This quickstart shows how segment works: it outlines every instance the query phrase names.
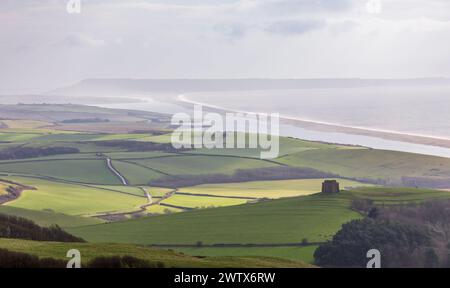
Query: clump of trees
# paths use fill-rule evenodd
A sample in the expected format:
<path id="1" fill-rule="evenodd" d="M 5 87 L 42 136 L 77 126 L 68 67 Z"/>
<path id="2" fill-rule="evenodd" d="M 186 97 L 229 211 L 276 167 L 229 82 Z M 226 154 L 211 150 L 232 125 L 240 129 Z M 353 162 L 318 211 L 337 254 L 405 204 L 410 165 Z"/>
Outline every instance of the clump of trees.
<path id="1" fill-rule="evenodd" d="M 39 257 L 25 253 L 17 252 L 10 251 L 5 249 L 0 249 L 0 268 L 66 268 L 66 261 L 49 258 L 44 258 L 40 259 Z"/>
<path id="2" fill-rule="evenodd" d="M 177 149 L 172 146 L 172 144 L 166 143 L 159 143 L 139 141 L 111 140 L 113 141 L 95 141 L 94 143 L 97 145 L 107 147 L 112 147 L 125 149 L 130 152 L 147 152 L 152 151 L 173 152 L 171 153 L 190 150 L 188 149 Z"/>
<path id="3" fill-rule="evenodd" d="M 47 147 L 43 148 L 31 147 L 14 147 L 8 148 L 0 151 L 0 160 L 11 160 L 18 159 L 35 158 L 39 157 L 55 155 L 64 154 L 75 154 L 80 152 L 80 150 L 76 148 L 68 147 Z"/>
<path id="4" fill-rule="evenodd" d="M 71 242 L 85 242 L 83 239 L 72 235 L 66 232 L 58 226 L 54 225 L 49 227 L 41 227 L 37 225 L 33 222 L 29 220 L 23 218 L 12 216 L 0 214 L 0 238 L 10 238 L 30 240 L 43 241 Z"/>
<path id="5" fill-rule="evenodd" d="M 407 225 L 385 221 L 379 221 L 368 218 L 363 220 L 355 220 L 343 225 L 341 230 L 334 236 L 331 242 L 322 245 L 316 250 L 314 255 L 316 263 L 320 266 L 327 267 L 365 267 L 368 260 L 366 257 L 366 252 L 372 249 L 377 249 L 382 253 L 382 267 L 417 267 L 424 266 L 423 257 L 423 247 L 429 247 L 431 243 L 431 239 L 427 233 L 419 228 Z"/>
<path id="6" fill-rule="evenodd" d="M 450 268 L 450 200 L 438 200 L 400 205 L 376 205 L 370 200 L 357 199 L 353 201 L 352 207 L 367 217 L 363 220 L 356 220 L 344 225 L 340 231 L 333 237 L 332 241 L 321 246 L 316 250 L 315 257 L 317 264 L 324 266 L 364 267 L 368 260 L 365 253 L 371 249 L 380 249 L 382 260 L 382 267 L 443 267 Z"/>

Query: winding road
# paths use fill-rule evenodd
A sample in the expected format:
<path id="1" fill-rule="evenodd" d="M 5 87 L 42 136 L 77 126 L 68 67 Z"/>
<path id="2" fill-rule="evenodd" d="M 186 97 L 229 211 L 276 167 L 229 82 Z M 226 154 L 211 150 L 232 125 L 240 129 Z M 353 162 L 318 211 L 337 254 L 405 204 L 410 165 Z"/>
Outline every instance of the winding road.
<path id="1" fill-rule="evenodd" d="M 117 171 L 112 164 L 112 162 L 110 158 L 106 158 L 107 165 L 110 171 L 111 171 L 119 178 L 123 185 L 128 186 L 129 184 L 125 177 L 120 174 L 121 173 Z"/>

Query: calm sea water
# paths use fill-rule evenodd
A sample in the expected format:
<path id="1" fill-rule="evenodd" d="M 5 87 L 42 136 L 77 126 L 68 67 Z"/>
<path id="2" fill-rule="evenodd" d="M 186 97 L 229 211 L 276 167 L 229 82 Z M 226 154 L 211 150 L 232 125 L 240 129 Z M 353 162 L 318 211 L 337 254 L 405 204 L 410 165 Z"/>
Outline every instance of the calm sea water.
<path id="1" fill-rule="evenodd" d="M 186 95 L 191 100 L 198 101 L 232 109 L 256 112 L 277 112 L 283 115 L 315 121 L 332 123 L 347 126 L 365 127 L 372 129 L 390 130 L 400 132 L 450 138 L 450 86 L 433 87 L 429 86 L 418 86 L 416 87 L 382 87 L 322 89 L 282 90 L 273 91 L 206 93 L 196 93 Z"/>

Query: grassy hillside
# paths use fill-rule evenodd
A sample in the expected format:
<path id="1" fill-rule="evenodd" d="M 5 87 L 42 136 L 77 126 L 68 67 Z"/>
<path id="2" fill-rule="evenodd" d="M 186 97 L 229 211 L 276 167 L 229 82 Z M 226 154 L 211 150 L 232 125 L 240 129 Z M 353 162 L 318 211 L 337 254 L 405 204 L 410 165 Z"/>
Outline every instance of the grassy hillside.
<path id="1" fill-rule="evenodd" d="M 314 195 L 302 197 L 281 199 L 268 202 L 201 210 L 132 220 L 121 222 L 75 228 L 68 230 L 72 233 L 92 242 L 113 242 L 143 244 L 195 244 L 198 240 L 206 244 L 229 243 L 300 243 L 305 237 L 311 242 L 319 242 L 328 240 L 340 227 L 344 223 L 360 217 L 357 213 L 349 210 L 350 201 L 347 193 L 340 195 Z"/>
<path id="2" fill-rule="evenodd" d="M 273 257 L 294 260 L 314 264 L 314 252 L 318 246 L 310 245 L 312 246 L 298 247 L 228 247 L 224 248 L 204 247 L 199 248 L 195 247 L 189 248 L 176 248 L 175 250 L 194 256 L 231 256 L 238 257 L 259 256 L 263 255 L 267 257 Z"/>
<path id="3" fill-rule="evenodd" d="M 373 200 L 375 204 L 396 205 L 404 204 L 409 203 L 418 203 L 429 200 L 444 199 L 450 198 L 450 192 L 448 191 L 433 190 L 429 189 L 405 188 L 367 187 L 360 187 L 350 192 L 354 198 L 363 199 L 369 199 Z"/>
<path id="4" fill-rule="evenodd" d="M 164 263 L 165 267 L 190 268 L 271 268 L 306 268 L 312 266 L 299 261 L 264 257 L 228 257 L 224 256 L 218 257 L 195 257 L 186 255 L 176 252 L 159 249 L 146 248 L 133 245 L 121 244 L 107 244 L 73 243 L 43 242 L 10 239 L 0 239 L 0 247 L 8 250 L 32 254 L 42 258 L 47 257 L 58 259 L 67 260 L 66 255 L 67 251 L 71 249 L 78 249 L 81 253 L 82 265 L 96 257 L 103 256 L 128 255 L 147 260 L 153 263 L 158 262 Z"/>
<path id="5" fill-rule="evenodd" d="M 439 177 L 450 177 L 450 158 L 428 156 L 408 153 L 369 149 L 323 149 L 319 150 L 312 150 L 293 154 L 277 159 L 278 162 L 293 166 L 314 168 L 322 171 L 335 173 L 342 176 L 378 179 L 383 179 L 395 183 L 401 183 L 401 177 L 406 176 Z"/>
<path id="6" fill-rule="evenodd" d="M 171 175 L 194 175 L 217 174 L 225 174 L 230 175 L 238 169 L 247 169 L 269 167 L 278 166 L 275 164 L 257 159 L 250 159 L 235 157 L 205 156 L 197 155 L 199 156 L 181 156 L 157 158 L 146 160 L 131 160 L 134 162 L 147 167 L 159 170 Z"/>

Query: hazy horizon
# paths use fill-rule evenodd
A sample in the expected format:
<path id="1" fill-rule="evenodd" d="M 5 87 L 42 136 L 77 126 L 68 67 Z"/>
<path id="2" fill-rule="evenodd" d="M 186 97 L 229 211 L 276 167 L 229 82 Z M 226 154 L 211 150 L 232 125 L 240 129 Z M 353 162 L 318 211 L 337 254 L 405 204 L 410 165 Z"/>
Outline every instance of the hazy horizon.
<path id="1" fill-rule="evenodd" d="M 445 0 L 324 0 L 316 1 L 294 0 L 216 0 L 207 2 L 194 0 L 146 0 L 82 1 L 81 14 L 69 14 L 66 10 L 67 0 L 16 1 L 6 0 L 0 2 L 0 23 L 7 28 L 0 31 L 0 93 L 37 93 L 76 83 L 84 79 L 97 78 L 158 79 L 246 79 L 250 78 L 297 79 L 363 78 L 368 79 L 403 79 L 437 77 L 450 77 L 450 40 L 450 2 Z"/>

